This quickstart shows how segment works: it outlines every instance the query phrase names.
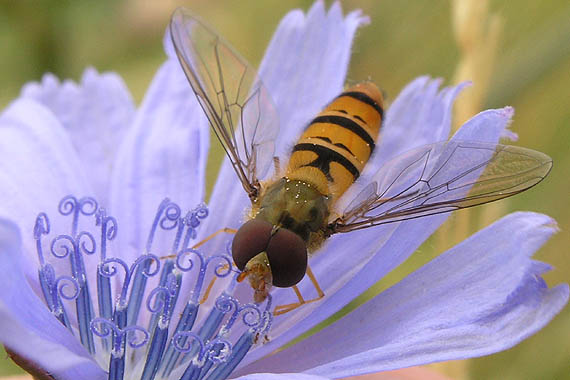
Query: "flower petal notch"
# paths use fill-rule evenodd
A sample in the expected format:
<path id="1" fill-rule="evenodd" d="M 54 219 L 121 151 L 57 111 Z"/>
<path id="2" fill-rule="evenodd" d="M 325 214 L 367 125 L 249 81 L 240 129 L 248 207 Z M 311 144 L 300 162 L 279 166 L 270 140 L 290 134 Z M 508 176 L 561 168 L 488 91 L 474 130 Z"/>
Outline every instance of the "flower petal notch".
<path id="1" fill-rule="evenodd" d="M 98 73 L 94 68 L 88 68 L 84 72 L 79 83 L 68 80 L 61 82 L 52 74 L 45 74 L 40 83 L 31 83 L 24 86 L 21 94 L 22 98 L 34 100 L 48 109 L 61 122 L 77 153 L 83 169 L 92 174 L 90 178 L 90 183 L 98 200 L 106 204 L 108 195 L 107 189 L 108 181 L 119 146 L 135 115 L 135 106 L 130 94 L 123 80 L 115 73 Z"/>

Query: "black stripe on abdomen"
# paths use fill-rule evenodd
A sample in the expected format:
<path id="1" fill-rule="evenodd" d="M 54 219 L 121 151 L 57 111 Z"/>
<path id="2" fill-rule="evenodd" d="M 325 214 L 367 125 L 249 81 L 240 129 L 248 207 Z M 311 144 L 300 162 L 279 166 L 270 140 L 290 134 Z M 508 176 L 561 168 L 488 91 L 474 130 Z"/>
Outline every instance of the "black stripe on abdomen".
<path id="1" fill-rule="evenodd" d="M 333 143 L 331 139 L 327 137 L 321 136 L 311 136 L 311 138 L 315 138 L 319 139 L 336 146 L 341 148 L 345 150 L 349 153 L 356 159 L 358 159 L 350 149 L 345 145 L 341 143 Z"/>
<path id="2" fill-rule="evenodd" d="M 330 174 L 330 163 L 335 162 L 341 165 L 352 174 L 355 180 L 360 176 L 360 172 L 349 160 L 339 153 L 325 146 L 309 143 L 301 143 L 294 146 L 293 153 L 299 151 L 309 151 L 316 154 L 317 158 L 311 162 L 301 166 L 304 167 L 313 167 L 317 168 L 323 172 L 329 182 L 334 182 L 334 180 Z"/>
<path id="3" fill-rule="evenodd" d="M 367 93 L 356 91 L 352 91 L 350 92 L 344 92 L 337 97 L 338 98 L 345 96 L 351 97 L 371 106 L 372 107 L 377 111 L 381 118 L 382 120 L 384 115 L 383 114 L 384 112 L 381 106 L 375 101 L 366 94 Z"/>
<path id="4" fill-rule="evenodd" d="M 375 145 L 374 140 L 366 130 L 360 125 L 349 118 L 344 116 L 336 115 L 321 115 L 312 120 L 309 126 L 316 123 L 329 123 L 349 130 L 359 136 L 363 141 L 367 143 L 370 148 L 370 152 L 374 151 Z"/>

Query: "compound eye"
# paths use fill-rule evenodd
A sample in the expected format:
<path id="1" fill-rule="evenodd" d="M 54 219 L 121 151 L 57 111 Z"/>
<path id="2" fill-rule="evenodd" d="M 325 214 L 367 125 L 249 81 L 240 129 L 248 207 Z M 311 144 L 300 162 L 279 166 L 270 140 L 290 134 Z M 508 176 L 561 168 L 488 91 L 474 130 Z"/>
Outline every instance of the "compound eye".
<path id="1" fill-rule="evenodd" d="M 248 261 L 260 253 L 266 250 L 271 236 L 272 227 L 271 223 L 261 220 L 254 219 L 247 222 L 240 227 L 235 236 L 232 243 L 232 255 L 235 263 L 239 270 L 243 270 Z"/>
<path id="2" fill-rule="evenodd" d="M 290 287 L 298 283 L 305 275 L 307 264 L 307 251 L 305 243 L 301 237 L 288 229 L 280 228 L 271 238 L 266 249 L 273 278 L 273 285 L 277 287 Z"/>

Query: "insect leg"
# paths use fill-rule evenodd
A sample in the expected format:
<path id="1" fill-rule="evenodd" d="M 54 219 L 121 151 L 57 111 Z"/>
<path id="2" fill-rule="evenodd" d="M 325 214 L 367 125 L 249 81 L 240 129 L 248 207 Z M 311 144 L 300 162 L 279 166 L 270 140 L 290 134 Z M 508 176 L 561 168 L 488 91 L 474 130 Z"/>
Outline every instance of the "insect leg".
<path id="1" fill-rule="evenodd" d="M 281 172 L 280 160 L 279 157 L 275 156 L 273 158 L 274 169 L 275 171 L 275 176 L 279 176 Z"/>
<path id="2" fill-rule="evenodd" d="M 199 303 L 201 304 L 205 303 L 208 298 L 210 293 L 217 278 L 217 276 L 213 276 L 213 277 L 207 287 L 206 290 Z M 221 268 L 225 270 L 229 268 L 227 267 L 229 266 L 225 265 Z"/>
<path id="3" fill-rule="evenodd" d="M 309 265 L 307 269 L 306 273 L 314 287 L 317 292 L 318 296 L 315 298 L 309 300 L 305 300 L 297 286 L 293 286 L 293 289 L 299 300 L 299 302 L 289 304 L 281 305 L 276 306 L 273 313 L 275 316 L 287 313 L 299 307 L 304 304 L 315 302 L 323 298 L 325 295 Z"/>
<path id="4" fill-rule="evenodd" d="M 193 246 L 192 249 L 195 249 L 201 246 L 218 235 L 224 233 L 234 234 L 238 231 L 236 229 L 228 228 L 223 228 L 208 236 Z M 201 300 L 200 299 L 200 304 L 202 304 L 206 301 L 217 278 L 217 276 L 213 276 L 213 277 L 208 285 L 204 294 Z M 227 269 L 227 265 L 222 268 Z"/>
<path id="5" fill-rule="evenodd" d="M 227 233 L 234 234 L 238 231 L 236 229 L 228 228 L 223 228 L 208 236 L 190 248 L 195 249 L 201 246 L 218 235 L 222 233 Z M 163 260 L 166 259 L 174 259 L 178 256 L 175 254 L 172 255 L 162 256 L 159 258 Z"/>
<path id="6" fill-rule="evenodd" d="M 192 245 L 192 249 L 195 249 L 201 246 L 218 235 L 224 233 L 234 234 L 238 231 L 236 229 L 228 228 L 223 228 L 211 234 L 193 246 Z M 207 299 L 209 295 L 217 277 L 214 276 L 207 287 L 203 297 L 200 301 L 200 303 L 204 303 Z M 167 258 L 175 258 L 177 255 L 172 255 L 170 256 L 162 257 L 162 259 Z M 224 266 L 224 269 L 227 269 L 227 266 Z"/>
<path id="7" fill-rule="evenodd" d="M 307 266 L 307 274 L 314 286 L 318 294 L 318 298 L 314 300 L 317 300 L 323 298 L 325 295 L 318 282 L 315 275 L 314 274 L 311 269 L 310 266 Z"/>
<path id="8" fill-rule="evenodd" d="M 201 246 L 218 235 L 222 233 L 225 233 L 234 234 L 238 231 L 236 229 L 228 228 L 223 228 L 208 236 L 201 241 L 194 245 L 192 248 L 195 249 Z"/>

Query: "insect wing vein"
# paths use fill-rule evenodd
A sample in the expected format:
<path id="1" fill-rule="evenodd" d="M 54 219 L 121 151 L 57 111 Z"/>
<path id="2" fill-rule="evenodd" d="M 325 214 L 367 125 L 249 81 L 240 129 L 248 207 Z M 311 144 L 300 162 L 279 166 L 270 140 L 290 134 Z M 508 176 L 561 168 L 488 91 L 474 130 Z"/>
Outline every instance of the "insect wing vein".
<path id="1" fill-rule="evenodd" d="M 472 141 L 451 141 L 424 146 L 403 154 L 386 164 L 373 176 L 374 186 L 368 186 L 350 203 L 342 216 L 329 225 L 332 232 L 346 232 L 367 227 L 449 212 L 490 202 L 517 194 L 535 185 L 547 176 L 552 166 L 552 160 L 545 154 L 524 148 Z"/>
<path id="2" fill-rule="evenodd" d="M 170 32 L 177 56 L 194 92 L 210 123 L 214 132 L 221 143 L 234 169 L 244 188 L 252 199 L 257 195 L 259 183 L 258 179 L 263 177 L 271 166 L 274 149 L 274 141 L 278 132 L 278 119 L 275 107 L 268 92 L 252 67 L 236 51 L 208 26 L 187 10 L 179 7 L 174 13 L 170 25 Z"/>

